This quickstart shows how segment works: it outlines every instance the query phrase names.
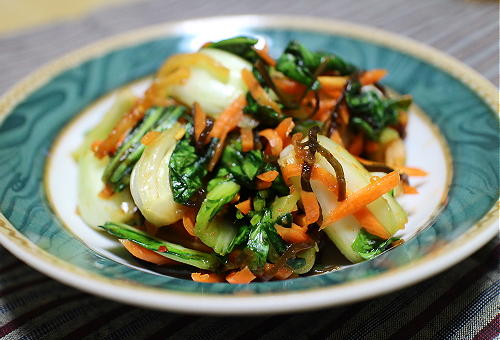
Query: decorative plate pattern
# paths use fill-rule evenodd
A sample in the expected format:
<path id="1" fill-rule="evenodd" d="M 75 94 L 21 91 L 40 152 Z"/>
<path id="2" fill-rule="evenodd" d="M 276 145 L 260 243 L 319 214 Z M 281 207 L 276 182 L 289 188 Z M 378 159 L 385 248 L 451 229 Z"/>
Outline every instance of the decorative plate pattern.
<path id="1" fill-rule="evenodd" d="M 198 20 L 156 27 L 103 42 L 73 54 L 35 73 L 0 100 L 0 116 L 5 118 L 0 128 L 0 212 L 0 242 L 28 264 L 62 281 L 93 293 L 131 303 L 155 308 L 214 313 L 253 313 L 312 308 L 349 302 L 375 295 L 421 280 L 451 265 L 478 248 L 495 234 L 496 202 L 498 198 L 498 117 L 494 108 L 496 89 L 473 71 L 432 49 L 393 35 L 368 28 L 307 18 L 252 16 Z M 278 54 L 290 39 L 300 40 L 312 49 L 331 51 L 364 68 L 387 68 L 390 72 L 384 83 L 399 92 L 412 94 L 415 101 L 440 129 L 450 148 L 454 173 L 446 207 L 432 225 L 405 244 L 370 261 L 327 274 L 290 280 L 244 285 L 204 284 L 138 271 L 98 255 L 65 230 L 53 213 L 46 199 L 43 181 L 45 164 L 51 145 L 62 128 L 76 115 L 97 99 L 110 91 L 154 72 L 166 57 L 174 53 L 192 51 L 204 42 L 238 34 L 258 35 L 270 42 L 271 54 Z M 393 282 L 386 287 L 382 282 Z"/>

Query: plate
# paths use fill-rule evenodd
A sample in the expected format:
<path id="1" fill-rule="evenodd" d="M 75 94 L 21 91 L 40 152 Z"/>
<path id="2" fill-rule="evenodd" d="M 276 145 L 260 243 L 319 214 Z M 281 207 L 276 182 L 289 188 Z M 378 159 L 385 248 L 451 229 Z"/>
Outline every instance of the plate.
<path id="1" fill-rule="evenodd" d="M 42 68 L 21 82 L 0 99 L 0 211 L 0 242 L 15 255 L 30 265 L 55 279 L 93 294 L 148 308 L 210 314 L 247 314 L 289 312 L 345 304 L 387 293 L 423 280 L 457 263 L 482 246 L 497 233 L 498 200 L 497 89 L 474 71 L 440 52 L 405 38 L 372 28 L 315 18 L 280 16 L 233 16 L 191 20 L 152 27 L 118 36 L 81 49 Z M 174 53 L 193 51 L 206 42 L 236 35 L 250 35 L 266 39 L 273 55 L 279 54 L 289 40 L 296 39 L 312 49 L 334 52 L 363 68 L 386 68 L 390 73 L 383 83 L 397 92 L 411 94 L 416 104 L 412 109 L 408 141 L 410 162 L 429 171 L 430 176 L 419 185 L 421 194 L 403 203 L 412 208 L 409 227 L 403 234 L 404 244 L 369 261 L 326 274 L 282 281 L 236 285 L 199 283 L 158 274 L 141 267 L 131 258 L 113 251 L 115 242 L 84 225 L 75 213 L 76 171 L 70 155 L 86 130 L 112 102 L 115 90 L 127 86 L 140 93 L 150 77 L 166 57 Z"/>

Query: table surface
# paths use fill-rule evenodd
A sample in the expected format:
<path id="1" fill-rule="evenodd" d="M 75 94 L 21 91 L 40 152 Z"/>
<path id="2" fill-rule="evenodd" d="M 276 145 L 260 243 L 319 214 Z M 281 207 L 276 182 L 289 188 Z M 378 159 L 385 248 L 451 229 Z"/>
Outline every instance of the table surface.
<path id="1" fill-rule="evenodd" d="M 446 271 L 417 285 L 385 296 L 343 307 L 312 312 L 260 317 L 217 317 L 195 316 L 145 310 L 110 301 L 80 292 L 50 279 L 17 260 L 5 250 L 0 247 L 0 337 L 7 339 L 50 339 L 54 338 L 93 339 L 152 339 L 171 338 L 206 339 L 213 338 L 236 339 L 257 338 L 408 339 L 497 339 L 500 329 L 498 295 L 500 288 L 498 277 L 499 242 L 496 238 L 470 257 Z M 232 0 L 152 1 L 115 1 L 83 15 L 45 15 L 52 21 L 39 26 L 16 26 L 16 30 L 0 31 L 0 93 L 43 64 L 78 47 L 118 33 L 162 22 L 198 17 L 232 14 L 298 14 L 345 20 L 381 28 L 407 36 L 435 47 L 457 58 L 478 71 L 498 87 L 499 75 L 498 1 L 430 0 L 388 0 L 284 1 L 254 0 L 247 2 Z M 51 11 L 50 7 L 37 6 L 37 10 Z M 7 11 L 0 11 L 0 22 L 4 15 L 13 14 Z M 49 4 L 55 1 L 43 0 Z"/>

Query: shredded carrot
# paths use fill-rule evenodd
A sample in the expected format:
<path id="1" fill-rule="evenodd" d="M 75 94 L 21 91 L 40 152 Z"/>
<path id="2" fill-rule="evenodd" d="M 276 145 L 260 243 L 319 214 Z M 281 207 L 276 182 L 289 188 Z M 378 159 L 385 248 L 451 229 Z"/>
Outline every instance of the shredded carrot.
<path id="1" fill-rule="evenodd" d="M 292 225 L 289 229 L 278 225 L 274 225 L 277 232 L 283 240 L 289 243 L 295 243 L 310 242 L 311 240 L 310 236 L 306 234 L 307 229 L 306 227 L 302 227 L 292 223 Z"/>
<path id="2" fill-rule="evenodd" d="M 291 140 L 291 136 L 290 138 L 289 136 L 293 129 L 295 125 L 292 118 L 288 117 L 279 123 L 279 124 L 275 129 L 279 136 L 282 140 L 283 144 L 283 148 L 290 144 Z"/>
<path id="3" fill-rule="evenodd" d="M 240 200 L 240 193 L 237 193 L 233 198 L 230 203 L 234 204 Z"/>
<path id="4" fill-rule="evenodd" d="M 183 217 L 182 219 L 183 225 L 188 234 L 192 236 L 196 236 L 194 229 L 195 225 L 196 217 L 196 210 L 192 208 L 185 208 L 184 211 Z"/>
<path id="5" fill-rule="evenodd" d="M 320 215 L 320 210 L 318 202 L 315 193 L 302 190 L 301 193 L 301 200 L 304 207 L 304 209 L 306 216 L 306 221 L 307 225 L 314 223 L 319 219 Z"/>
<path id="6" fill-rule="evenodd" d="M 304 227 L 308 226 L 307 220 L 307 216 L 304 214 L 296 214 L 293 219 L 294 223 L 301 227 Z"/>
<path id="7" fill-rule="evenodd" d="M 150 131 L 144 135 L 141 139 L 141 144 L 147 146 L 153 143 L 154 141 L 161 133 L 157 131 Z"/>
<path id="8" fill-rule="evenodd" d="M 97 140 L 93 142 L 92 141 L 91 148 L 92 152 L 96 153 L 97 151 L 98 149 L 99 151 L 99 146 L 102 142 L 101 140 Z"/>
<path id="9" fill-rule="evenodd" d="M 295 177 L 301 176 L 302 168 L 303 167 L 299 164 L 295 163 L 290 163 L 292 164 L 288 164 L 281 168 L 282 175 L 285 182 L 285 183 L 290 184 L 290 178 Z"/>
<path id="10" fill-rule="evenodd" d="M 335 90 L 338 91 L 342 91 L 348 79 L 348 77 L 336 76 L 319 76 L 318 79 L 321 85 L 321 90 L 325 90 L 328 92 Z"/>
<path id="11" fill-rule="evenodd" d="M 167 258 L 160 255 L 151 250 L 145 248 L 134 242 L 124 239 L 119 239 L 123 246 L 134 256 L 142 260 L 159 265 L 170 264 L 177 264 L 178 262 Z"/>
<path id="12" fill-rule="evenodd" d="M 366 206 L 358 211 L 352 214 L 358 221 L 361 225 L 364 228 L 371 234 L 378 236 L 384 239 L 388 239 L 391 235 L 387 231 L 370 211 Z"/>
<path id="13" fill-rule="evenodd" d="M 236 271 L 231 273 L 226 276 L 226 281 L 230 283 L 231 284 L 247 284 L 254 280 L 256 277 L 250 270 L 247 265 L 246 267 L 240 270 L 241 271 Z"/>
<path id="14" fill-rule="evenodd" d="M 293 270 L 286 265 L 278 269 L 277 273 L 272 277 L 278 280 L 285 280 L 289 278 L 293 273 Z M 268 272 L 274 269 L 274 264 L 268 263 L 266 263 L 264 267 L 264 272 Z"/>
<path id="15" fill-rule="evenodd" d="M 414 187 L 408 184 L 404 183 L 403 184 L 403 193 L 406 194 L 418 194 L 418 190 Z"/>
<path id="16" fill-rule="evenodd" d="M 205 283 L 219 283 L 224 282 L 224 278 L 220 275 L 215 273 L 204 273 L 206 274 L 200 273 L 196 273 L 196 272 L 191 274 L 191 277 L 193 281 Z"/>
<path id="17" fill-rule="evenodd" d="M 261 180 L 267 182 L 273 182 L 279 174 L 279 172 L 275 170 L 272 170 L 265 172 L 258 175 L 256 177 Z"/>
<path id="18" fill-rule="evenodd" d="M 367 71 L 361 75 L 360 80 L 361 84 L 364 85 L 368 85 L 376 83 L 386 76 L 387 72 L 387 70 L 383 69 L 373 69 L 375 70 L 371 70 Z"/>
<path id="19" fill-rule="evenodd" d="M 254 50 L 263 61 L 270 66 L 272 66 L 272 67 L 276 66 L 276 61 L 269 55 L 268 51 L 268 47 L 267 45 L 263 48 L 265 49 L 258 49 L 254 48 Z"/>
<path id="20" fill-rule="evenodd" d="M 98 196 L 101 198 L 106 199 L 110 198 L 114 193 L 114 191 L 112 187 L 108 185 L 105 185 L 103 189 L 101 191 Z"/>
<path id="21" fill-rule="evenodd" d="M 295 96 L 302 95 L 306 89 L 306 86 L 290 79 L 285 77 L 273 77 L 273 81 L 276 86 L 281 92 L 286 94 Z"/>
<path id="22" fill-rule="evenodd" d="M 344 146 L 344 144 L 339 132 L 337 131 L 339 130 L 334 130 L 330 138 L 332 140 L 338 144 L 342 146 Z"/>
<path id="23" fill-rule="evenodd" d="M 254 147 L 254 142 L 253 133 L 251 128 L 240 128 L 241 137 L 242 143 L 242 150 L 243 152 L 247 152 L 253 149 Z"/>
<path id="24" fill-rule="evenodd" d="M 246 105 L 246 101 L 245 96 L 241 95 L 233 101 L 219 116 L 215 122 L 213 127 L 211 131 L 211 136 L 218 138 L 222 140 L 232 129 L 236 128 L 243 115 L 243 109 Z"/>
<path id="25" fill-rule="evenodd" d="M 267 139 L 268 143 L 268 148 L 266 148 L 266 151 L 270 154 L 274 156 L 279 156 L 279 155 L 283 148 L 283 142 L 276 130 L 272 129 L 264 129 L 259 132 L 259 135 Z"/>
<path id="26" fill-rule="evenodd" d="M 206 114 L 202 109 L 200 105 L 196 102 L 193 104 L 194 114 L 194 137 L 197 142 L 199 138 L 206 126 Z"/>
<path id="27" fill-rule="evenodd" d="M 317 120 L 323 122 L 327 120 L 331 112 L 335 105 L 336 101 L 335 99 L 324 98 L 320 100 L 320 105 L 317 113 L 313 116 L 313 120 Z"/>
<path id="28" fill-rule="evenodd" d="M 339 112 L 340 118 L 343 124 L 346 125 L 349 123 L 349 117 L 350 117 L 348 109 L 346 105 L 340 105 L 339 108 Z"/>
<path id="29" fill-rule="evenodd" d="M 350 153 L 355 156 L 359 156 L 363 150 L 364 141 L 364 137 L 363 134 L 359 133 L 360 134 L 355 135 L 351 143 L 348 148 L 349 153 Z"/>
<path id="30" fill-rule="evenodd" d="M 249 199 L 248 199 L 237 204 L 235 206 L 241 213 L 245 215 L 249 213 L 252 208 L 252 202 L 250 197 Z"/>
<path id="31" fill-rule="evenodd" d="M 365 143 L 364 148 L 367 153 L 374 153 L 378 151 L 380 147 L 380 144 L 374 141 L 368 140 Z"/>
<path id="32" fill-rule="evenodd" d="M 330 191 L 336 193 L 338 189 L 336 177 L 334 176 L 329 172 L 323 168 L 315 166 L 312 170 L 311 179 L 312 180 L 316 180 L 322 182 L 325 187 Z"/>
<path id="33" fill-rule="evenodd" d="M 401 173 L 403 173 L 409 176 L 422 177 L 424 177 L 428 175 L 428 173 L 422 169 L 409 167 L 398 166 L 398 167 L 394 168 Z"/>
<path id="34" fill-rule="evenodd" d="M 248 88 L 253 98 L 260 104 L 264 106 L 268 106 L 277 112 L 281 114 L 281 109 L 279 105 L 274 101 L 270 97 L 255 78 L 251 71 L 245 68 L 241 72 L 243 80 Z"/>
<path id="35" fill-rule="evenodd" d="M 256 189 L 258 190 L 262 190 L 270 188 L 272 186 L 272 182 L 263 181 L 259 179 L 257 179 L 256 184 Z"/>
<path id="36" fill-rule="evenodd" d="M 322 229 L 328 225 L 356 212 L 392 189 L 398 185 L 400 181 L 400 175 L 396 170 L 380 178 L 374 180 L 369 184 L 361 189 L 348 195 L 346 199 L 340 202 L 332 213 L 324 219 L 323 224 L 320 229 Z"/>

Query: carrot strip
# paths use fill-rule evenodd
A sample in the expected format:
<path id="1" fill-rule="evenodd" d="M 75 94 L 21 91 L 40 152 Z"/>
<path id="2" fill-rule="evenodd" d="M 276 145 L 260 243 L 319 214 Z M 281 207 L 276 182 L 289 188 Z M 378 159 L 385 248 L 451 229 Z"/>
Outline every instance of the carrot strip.
<path id="1" fill-rule="evenodd" d="M 422 177 L 424 177 L 428 175 L 428 173 L 422 169 L 409 167 L 407 167 L 399 166 L 395 168 L 396 170 L 409 176 Z"/>
<path id="2" fill-rule="evenodd" d="M 251 71 L 245 68 L 241 72 L 242 77 L 244 82 L 248 88 L 253 98 L 260 104 L 264 106 L 268 106 L 277 112 L 281 114 L 281 108 L 276 102 L 272 100 L 259 83 L 255 78 Z"/>
<path id="3" fill-rule="evenodd" d="M 330 224 L 339 220 L 358 211 L 384 194 L 391 190 L 399 184 L 400 180 L 400 175 L 396 170 L 380 178 L 374 180 L 369 184 L 361 189 L 348 195 L 346 199 L 340 202 L 334 211 L 324 219 L 323 223 L 320 229 L 324 228 Z"/>
<path id="4" fill-rule="evenodd" d="M 326 170 L 322 168 L 316 166 L 312 169 L 311 180 L 316 180 L 322 182 L 325 187 L 330 191 L 334 193 L 337 193 L 337 189 L 338 190 L 336 177 Z"/>
<path id="5" fill-rule="evenodd" d="M 296 214 L 293 219 L 294 223 L 301 227 L 306 227 L 308 226 L 307 222 L 307 218 L 305 214 Z"/>
<path id="6" fill-rule="evenodd" d="M 264 49 L 258 49 L 254 48 L 254 50 L 257 54 L 264 62 L 270 66 L 274 67 L 276 66 L 276 62 L 268 53 L 268 49 L 267 44 Z"/>
<path id="7" fill-rule="evenodd" d="M 344 146 L 343 140 L 342 139 L 338 131 L 339 130 L 334 130 L 330 138 L 332 140 L 338 144 L 342 146 Z"/>
<path id="8" fill-rule="evenodd" d="M 293 273 L 293 270 L 286 265 L 280 268 L 273 277 L 274 278 L 278 280 L 285 280 L 289 278 Z M 272 271 L 275 265 L 270 263 L 266 263 L 264 267 L 264 272 L 266 273 Z"/>
<path id="9" fill-rule="evenodd" d="M 268 151 L 271 155 L 275 156 L 279 156 L 279 155 L 283 148 L 283 142 L 276 130 L 272 129 L 265 129 L 261 131 L 260 130 L 259 135 L 267 139 L 269 148 L 268 147 Z"/>
<path id="10" fill-rule="evenodd" d="M 391 235 L 387 231 L 370 211 L 368 208 L 365 207 L 352 214 L 358 221 L 361 225 L 364 228 L 371 234 L 375 235 L 384 239 L 388 239 Z"/>
<path id="11" fill-rule="evenodd" d="M 367 71 L 361 75 L 360 80 L 361 84 L 364 85 L 369 85 L 378 82 L 388 74 L 387 70 L 383 69 L 373 69 L 375 70 L 371 70 Z"/>
<path id="12" fill-rule="evenodd" d="M 167 258 L 160 255 L 151 250 L 145 248 L 141 246 L 134 242 L 124 239 L 119 239 L 123 246 L 134 256 L 142 260 L 159 265 L 172 264 L 177 264 L 178 262 Z"/>
<path id="13" fill-rule="evenodd" d="M 321 90 L 325 90 L 329 92 L 334 90 L 338 91 L 342 91 L 348 79 L 347 77 L 337 76 L 321 76 L 317 77 L 321 85 Z"/>
<path id="14" fill-rule="evenodd" d="M 100 198 L 107 199 L 113 196 L 114 192 L 113 188 L 111 186 L 107 185 L 104 186 L 104 187 L 98 195 Z"/>
<path id="15" fill-rule="evenodd" d="M 242 150 L 243 152 L 247 152 L 253 149 L 254 147 L 254 142 L 253 133 L 251 128 L 240 128 L 241 137 L 242 143 Z"/>
<path id="16" fill-rule="evenodd" d="M 317 120 L 323 122 L 327 120 L 331 112 L 335 105 L 336 101 L 335 99 L 334 99 L 325 98 L 320 100 L 320 105 L 317 113 L 313 116 L 313 120 Z"/>
<path id="17" fill-rule="evenodd" d="M 289 136 L 293 129 L 295 125 L 292 118 L 288 117 L 279 123 L 279 124 L 275 129 L 277 133 L 282 140 L 283 144 L 283 148 L 290 144 L 291 140 Z"/>
<path id="18" fill-rule="evenodd" d="M 366 140 L 364 147 L 366 152 L 369 153 L 374 153 L 378 151 L 380 147 L 380 144 L 376 142 L 368 140 L 367 142 Z"/>
<path id="19" fill-rule="evenodd" d="M 404 183 L 403 184 L 403 193 L 406 194 L 418 194 L 418 190 L 414 187 L 408 184 Z"/>
<path id="20" fill-rule="evenodd" d="M 245 215 L 249 213 L 252 208 L 252 202 L 250 197 L 249 199 L 248 199 L 237 204 L 235 206 L 241 213 Z"/>
<path id="21" fill-rule="evenodd" d="M 310 236 L 306 234 L 307 228 L 305 227 L 301 227 L 295 224 L 292 224 L 292 227 L 288 228 L 283 227 L 275 224 L 275 228 L 277 232 L 283 240 L 289 243 L 295 243 L 310 242 L 311 240 Z"/>
<path id="22" fill-rule="evenodd" d="M 184 211 L 183 217 L 182 219 L 183 225 L 188 234 L 192 236 L 196 236 L 194 229 L 195 225 L 196 215 L 196 210 L 191 208 L 185 208 Z"/>
<path id="23" fill-rule="evenodd" d="M 247 284 L 254 280 L 256 277 L 250 270 L 247 265 L 246 267 L 239 271 L 233 272 L 227 275 L 226 277 L 226 281 L 232 284 Z"/>
<path id="24" fill-rule="evenodd" d="M 154 141 L 161 133 L 157 131 L 150 131 L 144 135 L 141 139 L 141 144 L 147 146 L 153 143 Z"/>
<path id="25" fill-rule="evenodd" d="M 291 177 L 296 177 L 301 176 L 302 168 L 303 167 L 299 164 L 295 163 L 290 163 L 292 164 L 288 164 L 281 168 L 282 175 L 285 182 L 285 183 L 289 184 L 291 182 L 289 181 Z"/>
<path id="26" fill-rule="evenodd" d="M 347 125 L 349 122 L 349 112 L 346 105 L 340 105 L 339 109 L 339 113 L 341 120 L 344 125 Z"/>
<path id="27" fill-rule="evenodd" d="M 306 216 L 306 224 L 308 225 L 314 223 L 319 219 L 320 215 L 320 210 L 318 202 L 316 196 L 313 192 L 303 191 L 301 191 L 301 200 L 304 207 L 304 209 Z"/>
<path id="28" fill-rule="evenodd" d="M 265 172 L 258 175 L 256 177 L 261 180 L 267 182 L 273 182 L 279 174 L 279 172 L 275 170 L 272 170 Z"/>
<path id="29" fill-rule="evenodd" d="M 270 188 L 272 186 L 272 182 L 263 181 L 259 179 L 257 179 L 256 184 L 256 189 L 258 190 L 262 190 Z"/>
<path id="30" fill-rule="evenodd" d="M 229 132 L 236 127 L 243 116 L 243 109 L 246 105 L 246 101 L 245 96 L 241 95 L 232 102 L 219 116 L 215 122 L 211 132 L 212 137 L 221 139 L 226 136 L 228 132 Z"/>
<path id="31" fill-rule="evenodd" d="M 273 81 L 274 83 L 279 89 L 282 93 L 285 93 L 291 95 L 302 95 L 306 89 L 306 86 L 290 79 L 289 78 L 281 77 L 273 77 Z"/>
<path id="32" fill-rule="evenodd" d="M 206 126 L 206 114 L 202 109 L 200 105 L 196 102 L 193 104 L 194 114 L 194 137 L 197 142 L 199 138 Z"/>
<path id="33" fill-rule="evenodd" d="M 356 135 L 355 134 L 354 138 L 348 148 L 349 153 L 350 153 L 355 156 L 359 156 L 363 150 L 364 140 L 363 134 L 360 133 Z"/>
<path id="34" fill-rule="evenodd" d="M 191 277 L 193 281 L 205 283 L 219 283 L 224 282 L 224 278 L 222 276 L 215 273 L 204 273 L 206 274 L 200 273 L 196 273 L 196 272 L 191 274 Z"/>

